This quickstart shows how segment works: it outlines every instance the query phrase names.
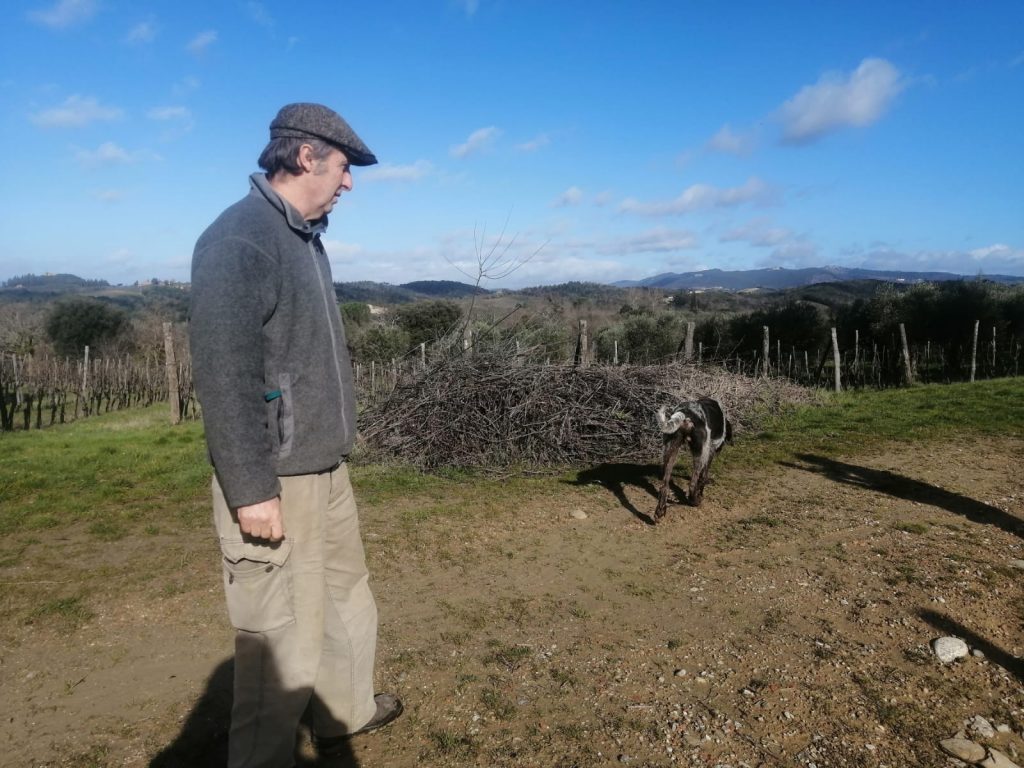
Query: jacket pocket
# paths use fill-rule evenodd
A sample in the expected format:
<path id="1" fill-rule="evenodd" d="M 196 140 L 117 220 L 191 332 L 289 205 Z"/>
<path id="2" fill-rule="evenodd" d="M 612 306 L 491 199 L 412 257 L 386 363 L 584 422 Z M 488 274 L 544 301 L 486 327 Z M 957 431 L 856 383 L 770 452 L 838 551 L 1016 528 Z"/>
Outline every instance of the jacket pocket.
<path id="1" fill-rule="evenodd" d="M 226 599 L 230 621 L 236 629 L 251 632 L 266 632 L 295 622 L 290 568 L 285 567 L 293 545 L 288 539 L 272 545 L 251 543 L 243 541 L 220 539 L 223 558 L 223 574 Z"/>
<path id="2" fill-rule="evenodd" d="M 270 431 L 274 449 L 278 458 L 285 458 L 292 453 L 294 438 L 294 394 L 292 378 L 292 374 L 280 374 L 278 378 L 279 388 L 264 396 L 268 407 L 268 427 Z"/>

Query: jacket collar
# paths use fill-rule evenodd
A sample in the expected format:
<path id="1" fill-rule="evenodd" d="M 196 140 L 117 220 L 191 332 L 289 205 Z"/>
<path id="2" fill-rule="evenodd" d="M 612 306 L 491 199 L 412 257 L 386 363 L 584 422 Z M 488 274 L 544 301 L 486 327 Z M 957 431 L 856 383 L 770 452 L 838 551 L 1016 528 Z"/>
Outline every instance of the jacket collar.
<path id="1" fill-rule="evenodd" d="M 328 223 L 328 218 L 326 214 L 318 219 L 311 221 L 304 220 L 300 213 L 286 200 L 275 191 L 263 173 L 254 173 L 250 176 L 251 194 L 262 196 L 277 210 L 283 214 L 289 226 L 298 233 L 307 236 L 314 236 L 320 234 L 326 230 Z"/>

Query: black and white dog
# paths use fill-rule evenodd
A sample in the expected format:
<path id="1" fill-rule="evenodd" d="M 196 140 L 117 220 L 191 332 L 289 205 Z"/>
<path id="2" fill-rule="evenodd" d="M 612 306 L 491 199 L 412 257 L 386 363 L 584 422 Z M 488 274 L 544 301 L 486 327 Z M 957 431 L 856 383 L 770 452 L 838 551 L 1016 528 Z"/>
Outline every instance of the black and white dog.
<path id="1" fill-rule="evenodd" d="M 663 467 L 663 483 L 654 517 L 655 523 L 665 514 L 672 472 L 683 444 L 688 444 L 693 458 L 693 471 L 689 488 L 689 502 L 693 507 L 701 504 L 704 486 L 707 482 L 711 463 L 726 441 L 732 442 L 732 426 L 721 403 L 713 398 L 705 397 L 698 400 L 685 402 L 670 411 L 667 407 L 660 408 L 656 415 L 664 440 Z"/>

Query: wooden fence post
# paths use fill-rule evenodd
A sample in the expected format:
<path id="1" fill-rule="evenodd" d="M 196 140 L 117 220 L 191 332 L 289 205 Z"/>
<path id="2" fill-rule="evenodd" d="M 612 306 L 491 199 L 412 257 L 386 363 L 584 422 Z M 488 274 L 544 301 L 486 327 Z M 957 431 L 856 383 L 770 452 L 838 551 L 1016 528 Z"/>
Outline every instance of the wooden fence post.
<path id="1" fill-rule="evenodd" d="M 89 362 L 89 345 L 84 346 L 84 360 L 82 368 L 82 376 L 79 395 L 76 400 L 75 418 L 78 417 L 79 406 L 82 406 L 83 417 L 88 415 L 88 404 L 82 405 L 85 399 L 88 382 Z"/>
<path id="2" fill-rule="evenodd" d="M 913 384 L 913 378 L 910 354 L 904 323 L 900 323 L 899 325 L 902 344 L 904 365 L 907 384 Z"/>
<path id="3" fill-rule="evenodd" d="M 970 378 L 970 382 L 975 382 L 977 355 L 977 346 L 980 322 L 980 320 L 976 320 L 974 325 L 972 351 Z"/>
<path id="4" fill-rule="evenodd" d="M 619 365 L 618 350 L 618 343 L 617 339 L 613 341 L 613 365 Z"/>
<path id="5" fill-rule="evenodd" d="M 587 367 L 588 363 L 589 350 L 589 346 L 586 320 L 580 319 L 579 324 L 577 346 L 575 354 L 574 364 L 580 367 Z"/>
<path id="6" fill-rule="evenodd" d="M 835 392 L 841 392 L 841 362 L 837 338 L 837 332 L 835 327 L 831 327 L 831 335 L 833 351 Z"/>
<path id="7" fill-rule="evenodd" d="M 763 377 L 768 378 L 770 371 L 770 351 L 769 326 L 763 326 Z"/>
<path id="8" fill-rule="evenodd" d="M 181 407 L 178 370 L 175 353 L 172 326 L 171 322 L 164 322 L 163 327 L 165 358 L 165 368 L 168 390 L 168 396 L 171 409 L 170 422 L 172 426 L 181 423 Z"/>
<path id="9" fill-rule="evenodd" d="M 695 322 L 689 321 L 686 326 L 686 332 L 684 348 L 684 362 L 690 362 L 693 357 L 694 334 L 695 328 Z"/>
<path id="10" fill-rule="evenodd" d="M 992 377 L 995 377 L 996 359 L 996 327 L 993 325 L 992 332 L 991 352 L 992 358 Z"/>
<path id="11" fill-rule="evenodd" d="M 426 367 L 426 343 L 421 341 L 420 346 L 420 358 L 421 366 L 424 370 Z"/>

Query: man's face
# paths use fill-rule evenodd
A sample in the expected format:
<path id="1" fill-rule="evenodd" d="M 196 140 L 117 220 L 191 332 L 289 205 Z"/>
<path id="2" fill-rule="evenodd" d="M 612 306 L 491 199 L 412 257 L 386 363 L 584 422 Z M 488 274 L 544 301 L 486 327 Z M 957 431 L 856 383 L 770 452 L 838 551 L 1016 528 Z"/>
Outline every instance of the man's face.
<path id="1" fill-rule="evenodd" d="M 316 161 L 313 171 L 308 177 L 311 188 L 311 201 L 315 207 L 313 218 L 317 218 L 331 211 L 343 191 L 347 192 L 352 190 L 353 185 L 349 162 L 344 153 L 339 150 L 332 148 L 326 158 Z"/>

